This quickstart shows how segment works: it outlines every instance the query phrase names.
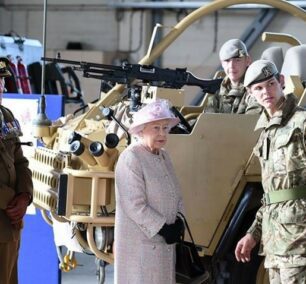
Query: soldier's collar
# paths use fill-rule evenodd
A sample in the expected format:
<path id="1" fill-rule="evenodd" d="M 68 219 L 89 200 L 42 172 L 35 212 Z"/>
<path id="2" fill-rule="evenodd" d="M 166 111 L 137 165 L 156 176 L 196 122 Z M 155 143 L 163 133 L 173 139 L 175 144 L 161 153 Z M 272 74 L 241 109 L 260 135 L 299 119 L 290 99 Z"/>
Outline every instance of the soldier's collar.
<path id="1" fill-rule="evenodd" d="M 275 114 L 271 118 L 265 109 L 264 110 L 259 118 L 259 119 L 255 127 L 255 131 L 263 128 L 267 129 L 274 125 L 285 125 L 291 117 L 292 116 L 297 105 L 297 98 L 292 94 L 288 94 L 281 99 L 279 103 L 279 110 L 275 112 Z"/>
<path id="2" fill-rule="evenodd" d="M 241 81 L 238 86 L 233 87 L 230 80 L 228 76 L 226 76 L 222 82 L 221 85 L 221 90 L 220 94 L 223 95 L 232 96 L 236 97 L 237 96 L 241 96 L 245 93 L 245 89 L 242 82 L 244 81 Z M 231 95 L 229 94 L 232 90 L 232 94 Z M 226 93 L 224 93 L 224 88 L 226 91 Z M 223 87 L 223 92 L 222 90 Z"/>

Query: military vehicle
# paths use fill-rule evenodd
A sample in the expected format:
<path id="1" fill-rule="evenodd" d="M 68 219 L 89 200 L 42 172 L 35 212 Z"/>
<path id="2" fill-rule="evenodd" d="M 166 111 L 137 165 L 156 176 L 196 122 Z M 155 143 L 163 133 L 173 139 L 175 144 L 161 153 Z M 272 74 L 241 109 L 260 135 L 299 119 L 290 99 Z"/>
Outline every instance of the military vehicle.
<path id="1" fill-rule="evenodd" d="M 135 96 L 142 105 L 158 98 L 168 98 L 176 110 L 181 120 L 181 126 L 170 134 L 167 146 L 182 186 L 187 218 L 204 264 L 210 276 L 206 283 L 268 283 L 267 273 L 263 267 L 263 258 L 257 255 L 257 251 L 252 252 L 252 262 L 244 264 L 236 262 L 234 255 L 234 249 L 237 242 L 245 233 L 261 203 L 262 192 L 259 163 L 253 156 L 252 151 L 259 134 L 252 131 L 259 116 L 253 115 L 209 114 L 203 112 L 209 94 L 206 94 L 197 106 L 185 105 L 184 89 L 161 87 L 143 81 Z M 84 252 L 92 252 L 104 264 L 113 263 L 114 257 L 113 250 L 115 218 L 114 172 L 117 158 L 130 142 L 131 138 L 126 131 L 133 118 L 134 101 L 128 91 L 133 90 L 133 81 L 128 84 L 117 84 L 103 96 L 97 103 L 90 105 L 88 111 L 59 125 L 47 123 L 43 112 L 44 108 L 43 100 L 40 120 L 36 121 L 35 134 L 45 145 L 35 149 L 35 153 L 30 162 L 34 180 L 34 205 L 40 209 L 46 221 L 52 226 L 56 222 L 70 226 L 76 241 Z M 138 64 L 149 65 L 181 34 L 194 22 L 210 13 L 235 4 L 251 3 L 264 4 L 283 10 L 306 21 L 305 11 L 285 1 L 277 0 L 248 1 L 238 0 L 218 0 L 193 11 L 175 26 Z M 303 72 L 303 56 L 306 46 L 293 47 L 293 52 L 287 52 L 283 62 L 286 67 L 286 92 L 293 92 L 304 101 Z M 77 264 L 72 249 L 61 260 L 61 267 L 65 272 L 75 268 Z M 299 45 L 298 41 L 288 35 L 265 34 L 266 38 L 295 45 Z M 100 282 L 103 283 L 103 264 L 101 268 Z M 194 283 L 201 283 L 201 279 L 197 279 Z"/>

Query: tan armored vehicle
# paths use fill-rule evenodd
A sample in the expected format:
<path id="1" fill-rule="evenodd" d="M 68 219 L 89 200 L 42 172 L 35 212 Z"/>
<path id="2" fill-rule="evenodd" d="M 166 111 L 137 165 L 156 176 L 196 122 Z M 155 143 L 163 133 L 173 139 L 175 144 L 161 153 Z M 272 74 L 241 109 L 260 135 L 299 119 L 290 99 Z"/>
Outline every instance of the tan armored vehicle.
<path id="1" fill-rule="evenodd" d="M 181 125 L 171 133 L 167 147 L 173 161 L 182 186 L 187 218 L 206 268 L 211 276 L 207 283 L 268 283 L 267 276 L 262 266 L 262 260 L 255 251 L 251 263 L 245 264 L 237 263 L 234 257 L 234 249 L 237 241 L 250 225 L 260 204 L 262 192 L 260 180 L 260 170 L 257 160 L 252 157 L 252 149 L 259 134 L 253 131 L 257 119 L 257 115 L 203 114 L 208 93 L 197 106 L 184 105 L 184 89 L 167 88 L 143 84 L 139 99 L 142 104 L 160 98 L 168 98 L 181 116 Z M 134 115 L 130 107 L 133 101 L 126 94 L 125 85 L 117 84 L 85 113 L 58 126 L 38 122 L 34 133 L 45 143 L 44 147 L 37 147 L 31 163 L 35 185 L 34 204 L 41 209 L 46 221 L 51 225 L 55 222 L 63 223 L 71 226 L 76 241 L 84 251 L 90 251 L 106 263 L 113 263 L 114 257 L 112 247 L 115 222 L 114 172 L 117 158 L 132 139 L 125 132 Z M 306 21 L 306 12 L 282 0 L 250 1 L 219 0 L 194 11 L 175 26 L 139 63 L 145 65 L 151 64 L 182 32 L 198 19 L 217 10 L 234 4 L 249 3 L 266 4 L 286 11 Z M 287 52 L 283 62 L 287 65 L 287 92 L 292 91 L 304 101 L 303 72 L 303 59 L 299 58 L 305 53 L 305 46 L 301 45 L 291 52 Z M 61 266 L 64 271 L 68 271 L 76 266 L 73 250 L 69 251 L 61 261 Z M 290 36 L 265 34 L 267 37 L 297 45 L 297 41 Z"/>

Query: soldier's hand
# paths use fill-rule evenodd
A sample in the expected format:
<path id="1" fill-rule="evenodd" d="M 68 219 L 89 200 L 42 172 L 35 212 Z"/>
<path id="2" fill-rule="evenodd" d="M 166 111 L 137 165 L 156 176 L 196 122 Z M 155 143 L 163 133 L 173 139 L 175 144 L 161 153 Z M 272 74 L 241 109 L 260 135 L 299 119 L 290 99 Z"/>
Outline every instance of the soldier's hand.
<path id="1" fill-rule="evenodd" d="M 252 235 L 251 234 L 247 234 L 236 244 L 235 254 L 237 261 L 248 262 L 250 261 L 251 257 L 251 252 L 254 247 L 255 247 L 256 243 L 256 242 Z"/>
<path id="2" fill-rule="evenodd" d="M 10 219 L 12 224 L 16 224 L 20 223 L 26 212 L 27 208 L 27 207 L 29 204 L 29 195 L 26 193 L 22 193 L 17 195 L 8 203 L 8 205 L 5 211 L 7 215 Z"/>

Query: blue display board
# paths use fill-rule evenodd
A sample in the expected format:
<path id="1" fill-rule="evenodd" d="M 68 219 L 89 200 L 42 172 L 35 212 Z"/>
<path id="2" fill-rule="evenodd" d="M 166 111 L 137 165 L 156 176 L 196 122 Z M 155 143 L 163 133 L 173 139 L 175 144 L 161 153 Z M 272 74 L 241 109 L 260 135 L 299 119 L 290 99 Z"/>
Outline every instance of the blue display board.
<path id="1" fill-rule="evenodd" d="M 59 264 L 56 252 L 52 228 L 44 221 L 41 215 L 40 210 L 33 207 L 31 214 L 27 214 L 24 219 L 24 228 L 22 232 L 21 245 L 18 266 L 19 284 L 39 284 L 43 283 L 50 284 L 57 284 L 61 282 L 61 274 L 59 268 Z M 19 113 L 20 117 L 23 115 L 22 119 L 27 119 L 27 114 L 33 106 L 37 105 L 36 110 L 37 113 L 40 95 L 5 94 L 4 96 L 3 105 L 8 106 L 18 119 L 18 112 L 23 112 L 19 109 L 24 109 L 26 105 L 30 109 L 24 114 Z M 54 120 L 63 115 L 63 97 L 60 95 L 46 95 L 46 112 L 47 116 L 50 120 Z M 30 134 L 23 131 L 25 136 Z M 33 100 L 31 105 L 28 100 Z M 26 141 L 22 136 L 21 140 Z M 11 106 L 13 101 L 15 106 Z"/>

